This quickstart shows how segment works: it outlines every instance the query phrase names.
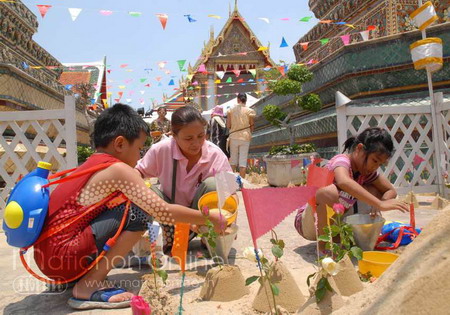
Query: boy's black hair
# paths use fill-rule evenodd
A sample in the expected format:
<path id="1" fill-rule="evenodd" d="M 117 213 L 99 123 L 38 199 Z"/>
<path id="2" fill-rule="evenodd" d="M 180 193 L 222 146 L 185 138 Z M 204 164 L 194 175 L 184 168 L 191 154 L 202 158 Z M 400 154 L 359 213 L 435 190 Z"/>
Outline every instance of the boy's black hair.
<path id="1" fill-rule="evenodd" d="M 103 147 L 107 147 L 109 143 L 119 136 L 123 136 L 125 138 L 131 143 L 140 137 L 140 133 L 143 132 L 148 135 L 150 131 L 149 127 L 138 113 L 131 107 L 124 104 L 118 103 L 113 106 L 103 111 L 96 120 L 92 137 L 96 148 Z"/>
<path id="2" fill-rule="evenodd" d="M 364 150 L 367 154 L 367 157 L 371 153 L 378 153 L 387 155 L 389 159 L 393 155 L 394 147 L 393 142 L 390 134 L 385 129 L 377 127 L 374 127 L 366 129 L 356 137 L 351 137 L 346 140 L 344 144 L 344 148 L 343 152 L 352 152 L 360 142 L 364 145 Z"/>
<path id="3" fill-rule="evenodd" d="M 203 118 L 201 114 L 197 109 L 192 106 L 184 106 L 174 111 L 171 118 L 171 125 L 172 131 L 175 135 L 185 126 L 190 123 L 197 121 L 206 126 L 208 122 Z"/>
<path id="4" fill-rule="evenodd" d="M 245 104 L 247 101 L 247 95 L 244 93 L 239 93 L 237 97 L 237 98 L 241 103 Z"/>

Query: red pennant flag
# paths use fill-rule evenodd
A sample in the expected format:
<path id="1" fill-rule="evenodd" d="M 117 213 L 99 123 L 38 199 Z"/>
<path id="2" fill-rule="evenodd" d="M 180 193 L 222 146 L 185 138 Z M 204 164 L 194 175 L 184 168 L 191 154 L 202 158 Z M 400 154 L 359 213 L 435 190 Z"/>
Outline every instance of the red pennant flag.
<path id="1" fill-rule="evenodd" d="M 254 247 L 257 248 L 257 239 L 278 225 L 284 218 L 304 204 L 316 194 L 317 187 L 299 186 L 301 187 L 277 188 L 270 187 L 257 189 L 242 189 L 243 198 L 253 241 Z"/>
<path id="2" fill-rule="evenodd" d="M 119 91 L 118 93 L 119 97 L 119 101 L 121 97 L 122 99 L 123 94 L 123 91 Z"/>
<path id="3" fill-rule="evenodd" d="M 185 271 L 186 260 L 189 238 L 190 228 L 190 224 L 184 223 L 179 223 L 175 225 L 174 241 L 171 253 L 173 258 L 180 264 L 181 271 L 184 273 Z"/>
<path id="4" fill-rule="evenodd" d="M 279 66 L 278 69 L 282 75 L 283 76 L 285 76 L 285 67 L 283 66 Z"/>
<path id="5" fill-rule="evenodd" d="M 308 48 L 309 42 L 304 42 L 306 43 L 300 43 L 301 46 L 304 51 L 306 51 Z"/>
<path id="6" fill-rule="evenodd" d="M 301 162 L 300 160 L 291 160 L 291 168 L 293 168 L 299 165 Z"/>
<path id="7" fill-rule="evenodd" d="M 43 18 L 44 18 L 48 11 L 52 6 L 50 5 L 37 5 L 39 11 L 42 17 Z"/>
<path id="8" fill-rule="evenodd" d="M 372 31 L 372 30 L 376 30 L 376 26 L 374 25 L 369 25 L 367 29 L 367 30 Z"/>
<path id="9" fill-rule="evenodd" d="M 334 177 L 334 173 L 326 168 L 322 168 L 312 164 L 310 164 L 308 168 L 307 183 L 307 187 L 314 187 L 318 189 L 329 185 L 333 183 Z M 315 212 L 316 210 L 316 199 L 314 195 L 308 202 L 312 207 Z"/>
<path id="10" fill-rule="evenodd" d="M 115 102 L 117 103 L 121 100 L 118 98 L 114 99 Z"/>
<path id="11" fill-rule="evenodd" d="M 424 159 L 418 155 L 416 154 L 414 157 L 413 162 L 413 166 L 415 167 L 417 167 L 424 161 L 426 160 Z"/>
<path id="12" fill-rule="evenodd" d="M 242 79 L 240 79 L 235 82 L 240 83 L 244 82 L 244 80 Z"/>
<path id="13" fill-rule="evenodd" d="M 240 70 L 232 70 L 233 72 L 236 76 L 237 77 L 239 77 L 241 72 Z"/>
<path id="14" fill-rule="evenodd" d="M 158 18 L 162 26 L 162 27 L 164 31 L 167 23 L 168 17 L 168 15 L 166 14 L 156 14 L 156 15 Z"/>
<path id="15" fill-rule="evenodd" d="M 148 87 L 152 86 L 149 84 L 144 85 L 147 87 Z"/>

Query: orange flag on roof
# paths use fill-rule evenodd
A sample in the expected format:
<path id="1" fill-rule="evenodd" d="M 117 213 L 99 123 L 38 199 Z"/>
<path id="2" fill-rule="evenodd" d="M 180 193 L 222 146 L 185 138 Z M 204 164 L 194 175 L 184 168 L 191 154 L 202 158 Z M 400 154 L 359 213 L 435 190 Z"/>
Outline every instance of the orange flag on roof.
<path id="1" fill-rule="evenodd" d="M 189 238 L 190 224 L 184 223 L 179 223 L 175 225 L 174 241 L 171 253 L 173 258 L 180 264 L 181 271 L 184 273 L 185 271 L 186 260 Z"/>

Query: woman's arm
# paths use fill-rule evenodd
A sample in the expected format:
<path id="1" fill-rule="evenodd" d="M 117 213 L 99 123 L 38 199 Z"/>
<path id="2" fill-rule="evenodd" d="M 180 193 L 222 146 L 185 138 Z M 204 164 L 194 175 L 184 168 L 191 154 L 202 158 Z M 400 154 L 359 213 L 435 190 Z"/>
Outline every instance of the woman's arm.
<path id="1" fill-rule="evenodd" d="M 398 210 L 403 212 L 407 212 L 409 210 L 407 205 L 403 202 L 393 199 L 385 200 L 381 200 L 376 197 L 369 192 L 363 187 L 351 178 L 350 178 L 348 169 L 340 166 L 334 169 L 336 185 L 342 190 L 348 193 L 357 199 L 362 201 L 370 205 L 383 211 L 390 210 Z"/>
<path id="2" fill-rule="evenodd" d="M 226 121 L 226 125 L 228 129 L 231 129 L 231 122 L 232 124 L 231 119 L 231 115 L 229 110 Z"/>
<path id="3" fill-rule="evenodd" d="M 81 197 L 82 204 L 92 204 L 101 200 L 112 193 L 119 190 L 132 202 L 144 210 L 157 221 L 163 224 L 168 224 L 173 225 L 180 222 L 201 225 L 205 225 L 205 219 L 200 211 L 174 204 L 168 204 L 146 186 L 144 182 L 137 172 L 132 168 L 124 163 L 116 163 L 105 170 L 101 171 L 94 175 L 83 190 Z M 214 224 L 218 230 L 221 225 L 221 217 L 217 214 L 211 214 L 209 218 Z"/>

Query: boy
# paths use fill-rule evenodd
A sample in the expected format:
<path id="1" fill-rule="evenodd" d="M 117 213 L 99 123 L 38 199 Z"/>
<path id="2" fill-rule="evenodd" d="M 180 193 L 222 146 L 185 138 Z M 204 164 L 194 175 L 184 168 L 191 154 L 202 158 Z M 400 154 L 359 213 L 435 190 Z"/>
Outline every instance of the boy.
<path id="1" fill-rule="evenodd" d="M 58 185 L 51 195 L 48 214 L 42 234 L 63 224 L 83 213 L 87 215 L 50 237 L 35 245 L 34 258 L 41 271 L 52 280 L 77 281 L 73 289 L 73 297 L 69 301 L 70 306 L 77 309 L 127 307 L 133 295 L 120 288 L 105 288 L 105 279 L 108 273 L 117 262 L 122 260 L 140 238 L 153 219 L 165 224 L 173 224 L 182 222 L 200 225 L 206 223 L 201 213 L 183 206 L 168 204 L 147 188 L 139 174 L 133 169 L 140 157 L 140 153 L 149 132 L 148 126 L 130 106 L 117 104 L 102 113 L 95 123 L 93 136 L 96 152 L 73 173 L 89 170 L 95 165 L 104 165 L 103 169 L 92 172 Z M 117 232 L 126 208 L 129 209 L 123 228 L 115 243 L 108 242 Z M 92 269 L 83 274 L 104 248 L 111 247 Z M 220 216 L 211 214 L 210 219 L 218 229 L 220 225 Z M 92 212 L 86 212 L 87 208 L 93 208 Z"/>

